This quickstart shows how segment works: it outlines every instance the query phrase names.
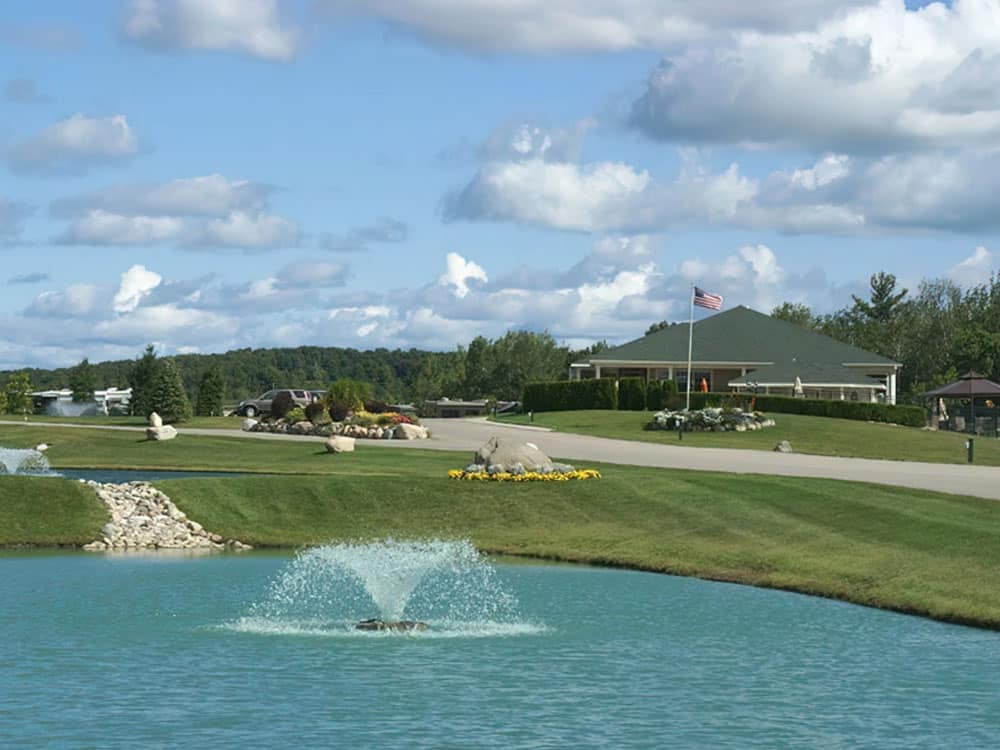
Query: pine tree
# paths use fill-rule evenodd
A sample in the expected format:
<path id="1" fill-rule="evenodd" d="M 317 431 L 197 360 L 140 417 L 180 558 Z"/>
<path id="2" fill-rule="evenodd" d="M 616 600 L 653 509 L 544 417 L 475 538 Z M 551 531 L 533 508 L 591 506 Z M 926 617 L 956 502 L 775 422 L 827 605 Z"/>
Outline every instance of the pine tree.
<path id="1" fill-rule="evenodd" d="M 183 422 L 192 416 L 192 409 L 184 389 L 180 375 L 172 360 L 166 359 L 158 360 L 155 376 L 150 391 L 150 412 L 155 411 L 160 415 L 165 423 Z"/>
<path id="2" fill-rule="evenodd" d="M 69 383 L 73 393 L 72 398 L 73 402 L 78 403 L 86 403 L 94 401 L 95 381 L 95 377 L 93 368 L 86 357 L 70 371 Z"/>
<path id="3" fill-rule="evenodd" d="M 160 362 L 157 358 L 154 346 L 150 343 L 146 348 L 142 356 L 133 366 L 129 379 L 129 383 L 132 389 L 132 396 L 130 402 L 132 414 L 144 417 L 148 417 L 150 413 L 154 410 L 152 404 L 152 388 L 157 376 Z"/>
<path id="4" fill-rule="evenodd" d="M 205 371 L 200 382 L 197 397 L 196 412 L 197 416 L 222 416 L 225 385 L 223 375 L 220 367 L 216 364 Z"/>

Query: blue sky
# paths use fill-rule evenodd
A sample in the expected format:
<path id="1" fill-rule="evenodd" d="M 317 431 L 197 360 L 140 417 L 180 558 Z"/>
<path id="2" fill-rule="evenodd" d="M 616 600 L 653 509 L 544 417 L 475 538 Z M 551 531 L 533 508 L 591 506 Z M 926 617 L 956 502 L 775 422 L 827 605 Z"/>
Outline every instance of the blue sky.
<path id="1" fill-rule="evenodd" d="M 844 305 L 879 269 L 894 272 L 911 288 L 923 277 L 949 277 L 966 286 L 986 278 L 997 266 L 1000 166 L 1000 0 L 959 0 L 947 5 L 888 0 L 719 2 L 556 0 L 543 4 L 496 0 L 98 0 L 86 2 L 8 2 L 0 14 L 0 250 L 0 369 L 134 356 L 151 340 L 165 353 L 304 344 L 444 348 L 515 327 L 549 331 L 570 344 L 634 338 L 654 320 L 684 318 L 692 282 L 761 310 L 790 298 L 826 312 Z"/>

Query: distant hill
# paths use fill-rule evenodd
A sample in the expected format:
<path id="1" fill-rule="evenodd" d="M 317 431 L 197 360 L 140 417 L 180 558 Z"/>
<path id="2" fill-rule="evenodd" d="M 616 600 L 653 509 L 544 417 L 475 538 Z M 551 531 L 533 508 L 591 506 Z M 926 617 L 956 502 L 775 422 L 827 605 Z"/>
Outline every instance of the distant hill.
<path id="1" fill-rule="evenodd" d="M 218 362 L 226 380 L 226 401 L 231 402 L 254 396 L 274 387 L 298 387 L 310 389 L 324 389 L 335 379 L 345 376 L 374 384 L 376 398 L 389 401 L 441 396 L 450 384 L 442 380 L 445 374 L 461 366 L 460 353 L 395 349 L 358 350 L 349 348 L 303 346 L 293 348 L 241 349 L 219 354 L 185 354 L 171 357 L 179 369 L 187 391 L 193 395 L 203 373 Z M 119 360 L 93 364 L 96 384 L 100 387 L 112 386 L 127 387 L 135 360 Z M 35 390 L 68 387 L 70 368 L 48 369 L 27 369 Z"/>

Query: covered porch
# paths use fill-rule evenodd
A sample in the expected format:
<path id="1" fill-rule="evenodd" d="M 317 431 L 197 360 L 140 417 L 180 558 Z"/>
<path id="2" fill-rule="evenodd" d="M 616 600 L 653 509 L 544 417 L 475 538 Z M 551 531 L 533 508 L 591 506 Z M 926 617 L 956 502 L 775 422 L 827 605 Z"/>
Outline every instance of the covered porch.
<path id="1" fill-rule="evenodd" d="M 974 372 L 969 372 L 953 383 L 923 394 L 929 400 L 932 413 L 931 424 L 934 428 L 977 435 L 1000 436 L 1000 385 Z"/>

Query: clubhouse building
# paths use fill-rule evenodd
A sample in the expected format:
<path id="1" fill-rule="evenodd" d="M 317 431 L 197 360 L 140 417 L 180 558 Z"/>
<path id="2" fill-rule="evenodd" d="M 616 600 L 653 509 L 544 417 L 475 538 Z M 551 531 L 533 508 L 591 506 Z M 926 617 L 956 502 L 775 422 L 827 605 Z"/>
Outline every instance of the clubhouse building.
<path id="1" fill-rule="evenodd" d="M 692 358 L 692 390 L 697 390 L 704 382 L 710 392 L 732 391 L 840 400 L 896 402 L 896 386 L 899 363 L 782 320 L 739 306 L 694 323 Z M 687 322 L 669 326 L 618 347 L 598 353 L 585 362 L 574 363 L 570 368 L 570 379 L 642 377 L 648 381 L 674 379 L 682 393 L 686 388 L 689 330 Z"/>

